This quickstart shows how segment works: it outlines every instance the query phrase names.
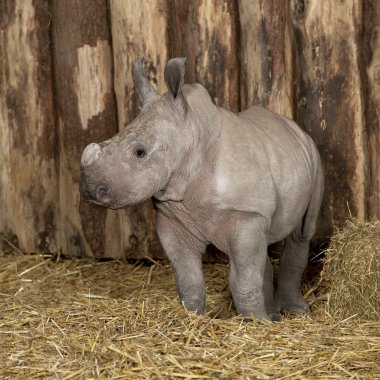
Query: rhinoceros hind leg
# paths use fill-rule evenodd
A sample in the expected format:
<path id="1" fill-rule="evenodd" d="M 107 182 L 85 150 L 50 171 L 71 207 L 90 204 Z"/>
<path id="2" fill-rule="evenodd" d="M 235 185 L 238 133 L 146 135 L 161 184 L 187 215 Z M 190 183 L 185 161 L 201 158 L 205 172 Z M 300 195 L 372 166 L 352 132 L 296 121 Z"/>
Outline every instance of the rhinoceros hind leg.
<path id="1" fill-rule="evenodd" d="M 320 163 L 317 170 L 317 177 L 308 207 L 302 220 L 297 227 L 285 240 L 285 247 L 283 252 L 280 257 L 280 265 L 277 286 L 277 291 L 275 297 L 275 303 L 278 310 L 282 312 L 299 312 L 304 313 L 310 311 L 310 307 L 303 298 L 300 288 L 301 278 L 308 262 L 309 247 L 309 243 L 315 232 L 317 219 L 321 203 L 323 193 L 324 181 L 322 169 Z"/>
<path id="2" fill-rule="evenodd" d="M 308 259 L 309 245 L 309 240 L 298 238 L 296 233 L 293 233 L 286 238 L 284 251 L 281 255 L 277 286 L 277 291 L 275 297 L 275 303 L 279 312 L 288 313 L 305 313 L 310 311 L 309 305 L 303 298 L 300 288 L 301 278 L 306 267 Z"/>

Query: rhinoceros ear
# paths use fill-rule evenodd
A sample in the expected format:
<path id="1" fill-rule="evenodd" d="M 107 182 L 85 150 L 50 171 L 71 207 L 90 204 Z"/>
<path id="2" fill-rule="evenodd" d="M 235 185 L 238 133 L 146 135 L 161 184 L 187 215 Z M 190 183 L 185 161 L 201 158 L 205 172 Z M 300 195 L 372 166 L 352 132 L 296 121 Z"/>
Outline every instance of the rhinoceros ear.
<path id="1" fill-rule="evenodd" d="M 185 112 L 186 108 L 185 100 L 182 94 L 182 90 L 184 82 L 185 70 L 185 64 L 186 58 L 174 58 L 169 60 L 165 67 L 164 72 L 164 76 L 167 87 L 170 95 L 174 104 L 178 108 L 183 112 Z"/>
<path id="2" fill-rule="evenodd" d="M 137 89 L 141 102 L 144 104 L 150 100 L 158 94 L 151 85 L 149 81 L 146 76 L 144 68 L 144 58 L 139 58 L 134 61 L 132 68 L 132 76 L 135 88 Z"/>
<path id="3" fill-rule="evenodd" d="M 164 72 L 164 76 L 166 83 L 168 89 L 174 100 L 175 100 L 180 93 L 181 93 L 184 82 L 185 70 L 185 64 L 186 58 L 174 58 L 169 60 L 165 67 Z"/>

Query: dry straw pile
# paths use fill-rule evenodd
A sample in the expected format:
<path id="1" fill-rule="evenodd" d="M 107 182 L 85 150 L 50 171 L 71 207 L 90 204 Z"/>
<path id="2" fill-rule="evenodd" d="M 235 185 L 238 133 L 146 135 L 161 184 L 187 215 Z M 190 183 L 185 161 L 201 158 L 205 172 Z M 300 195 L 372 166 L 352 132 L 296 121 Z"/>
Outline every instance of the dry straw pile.
<path id="1" fill-rule="evenodd" d="M 329 248 L 326 253 L 326 258 L 324 268 L 326 278 L 329 282 L 330 291 L 327 304 L 328 311 L 332 316 L 340 318 L 346 318 L 354 315 L 363 319 L 380 321 L 380 222 L 370 223 L 348 221 L 344 229 L 336 231 L 333 237 Z"/>
<path id="2" fill-rule="evenodd" d="M 44 256 L 15 254 L 0 256 L 0 379 L 7 379 L 248 379 L 380 379 L 380 325 L 379 321 L 365 321 L 354 318 L 343 319 L 333 318 L 325 312 L 326 288 L 322 287 L 319 275 L 310 277 L 304 284 L 304 291 L 314 311 L 308 316 L 289 316 L 277 323 L 254 321 L 247 323 L 234 315 L 227 286 L 228 266 L 216 264 L 204 265 L 208 292 L 207 307 L 208 314 L 202 317 L 190 315 L 179 305 L 171 269 L 166 262 L 131 264 L 116 261 L 102 262 L 87 260 L 55 260 Z"/>

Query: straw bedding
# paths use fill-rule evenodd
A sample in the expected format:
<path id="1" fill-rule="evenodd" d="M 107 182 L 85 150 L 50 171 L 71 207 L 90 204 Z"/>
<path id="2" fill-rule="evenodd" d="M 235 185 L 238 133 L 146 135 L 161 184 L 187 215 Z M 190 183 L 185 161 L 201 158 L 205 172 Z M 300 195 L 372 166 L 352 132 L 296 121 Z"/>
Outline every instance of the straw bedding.
<path id="1" fill-rule="evenodd" d="M 0 379 L 90 379 L 101 378 L 126 379 L 380 379 L 380 322 L 360 320 L 356 318 L 337 319 L 328 315 L 325 310 L 326 289 L 321 282 L 318 269 L 303 286 L 308 301 L 312 304 L 313 313 L 306 316 L 288 316 L 278 323 L 258 321 L 246 322 L 235 316 L 227 286 L 228 266 L 217 264 L 204 265 L 207 288 L 207 316 L 191 316 L 179 305 L 172 272 L 167 262 L 129 263 L 115 261 L 103 262 L 88 260 L 59 260 L 40 255 L 15 254 L 0 256 Z"/>
<path id="2" fill-rule="evenodd" d="M 332 238 L 330 246 L 326 253 L 324 269 L 326 279 L 329 283 L 330 289 L 327 306 L 329 313 L 333 316 L 339 318 L 346 318 L 355 314 L 360 318 L 380 321 L 380 221 L 373 223 L 368 223 L 349 220 L 343 230 L 337 230 Z"/>

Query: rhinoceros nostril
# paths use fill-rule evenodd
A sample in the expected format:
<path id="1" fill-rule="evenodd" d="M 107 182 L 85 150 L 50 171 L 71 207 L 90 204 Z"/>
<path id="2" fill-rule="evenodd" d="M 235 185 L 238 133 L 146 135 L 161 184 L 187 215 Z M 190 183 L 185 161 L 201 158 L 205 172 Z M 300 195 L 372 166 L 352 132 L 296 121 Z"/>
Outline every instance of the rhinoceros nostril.
<path id="1" fill-rule="evenodd" d="M 107 197 L 108 197 L 109 191 L 108 186 L 103 184 L 102 184 L 98 186 L 96 190 L 96 197 L 98 201 L 102 201 L 103 200 Z"/>

